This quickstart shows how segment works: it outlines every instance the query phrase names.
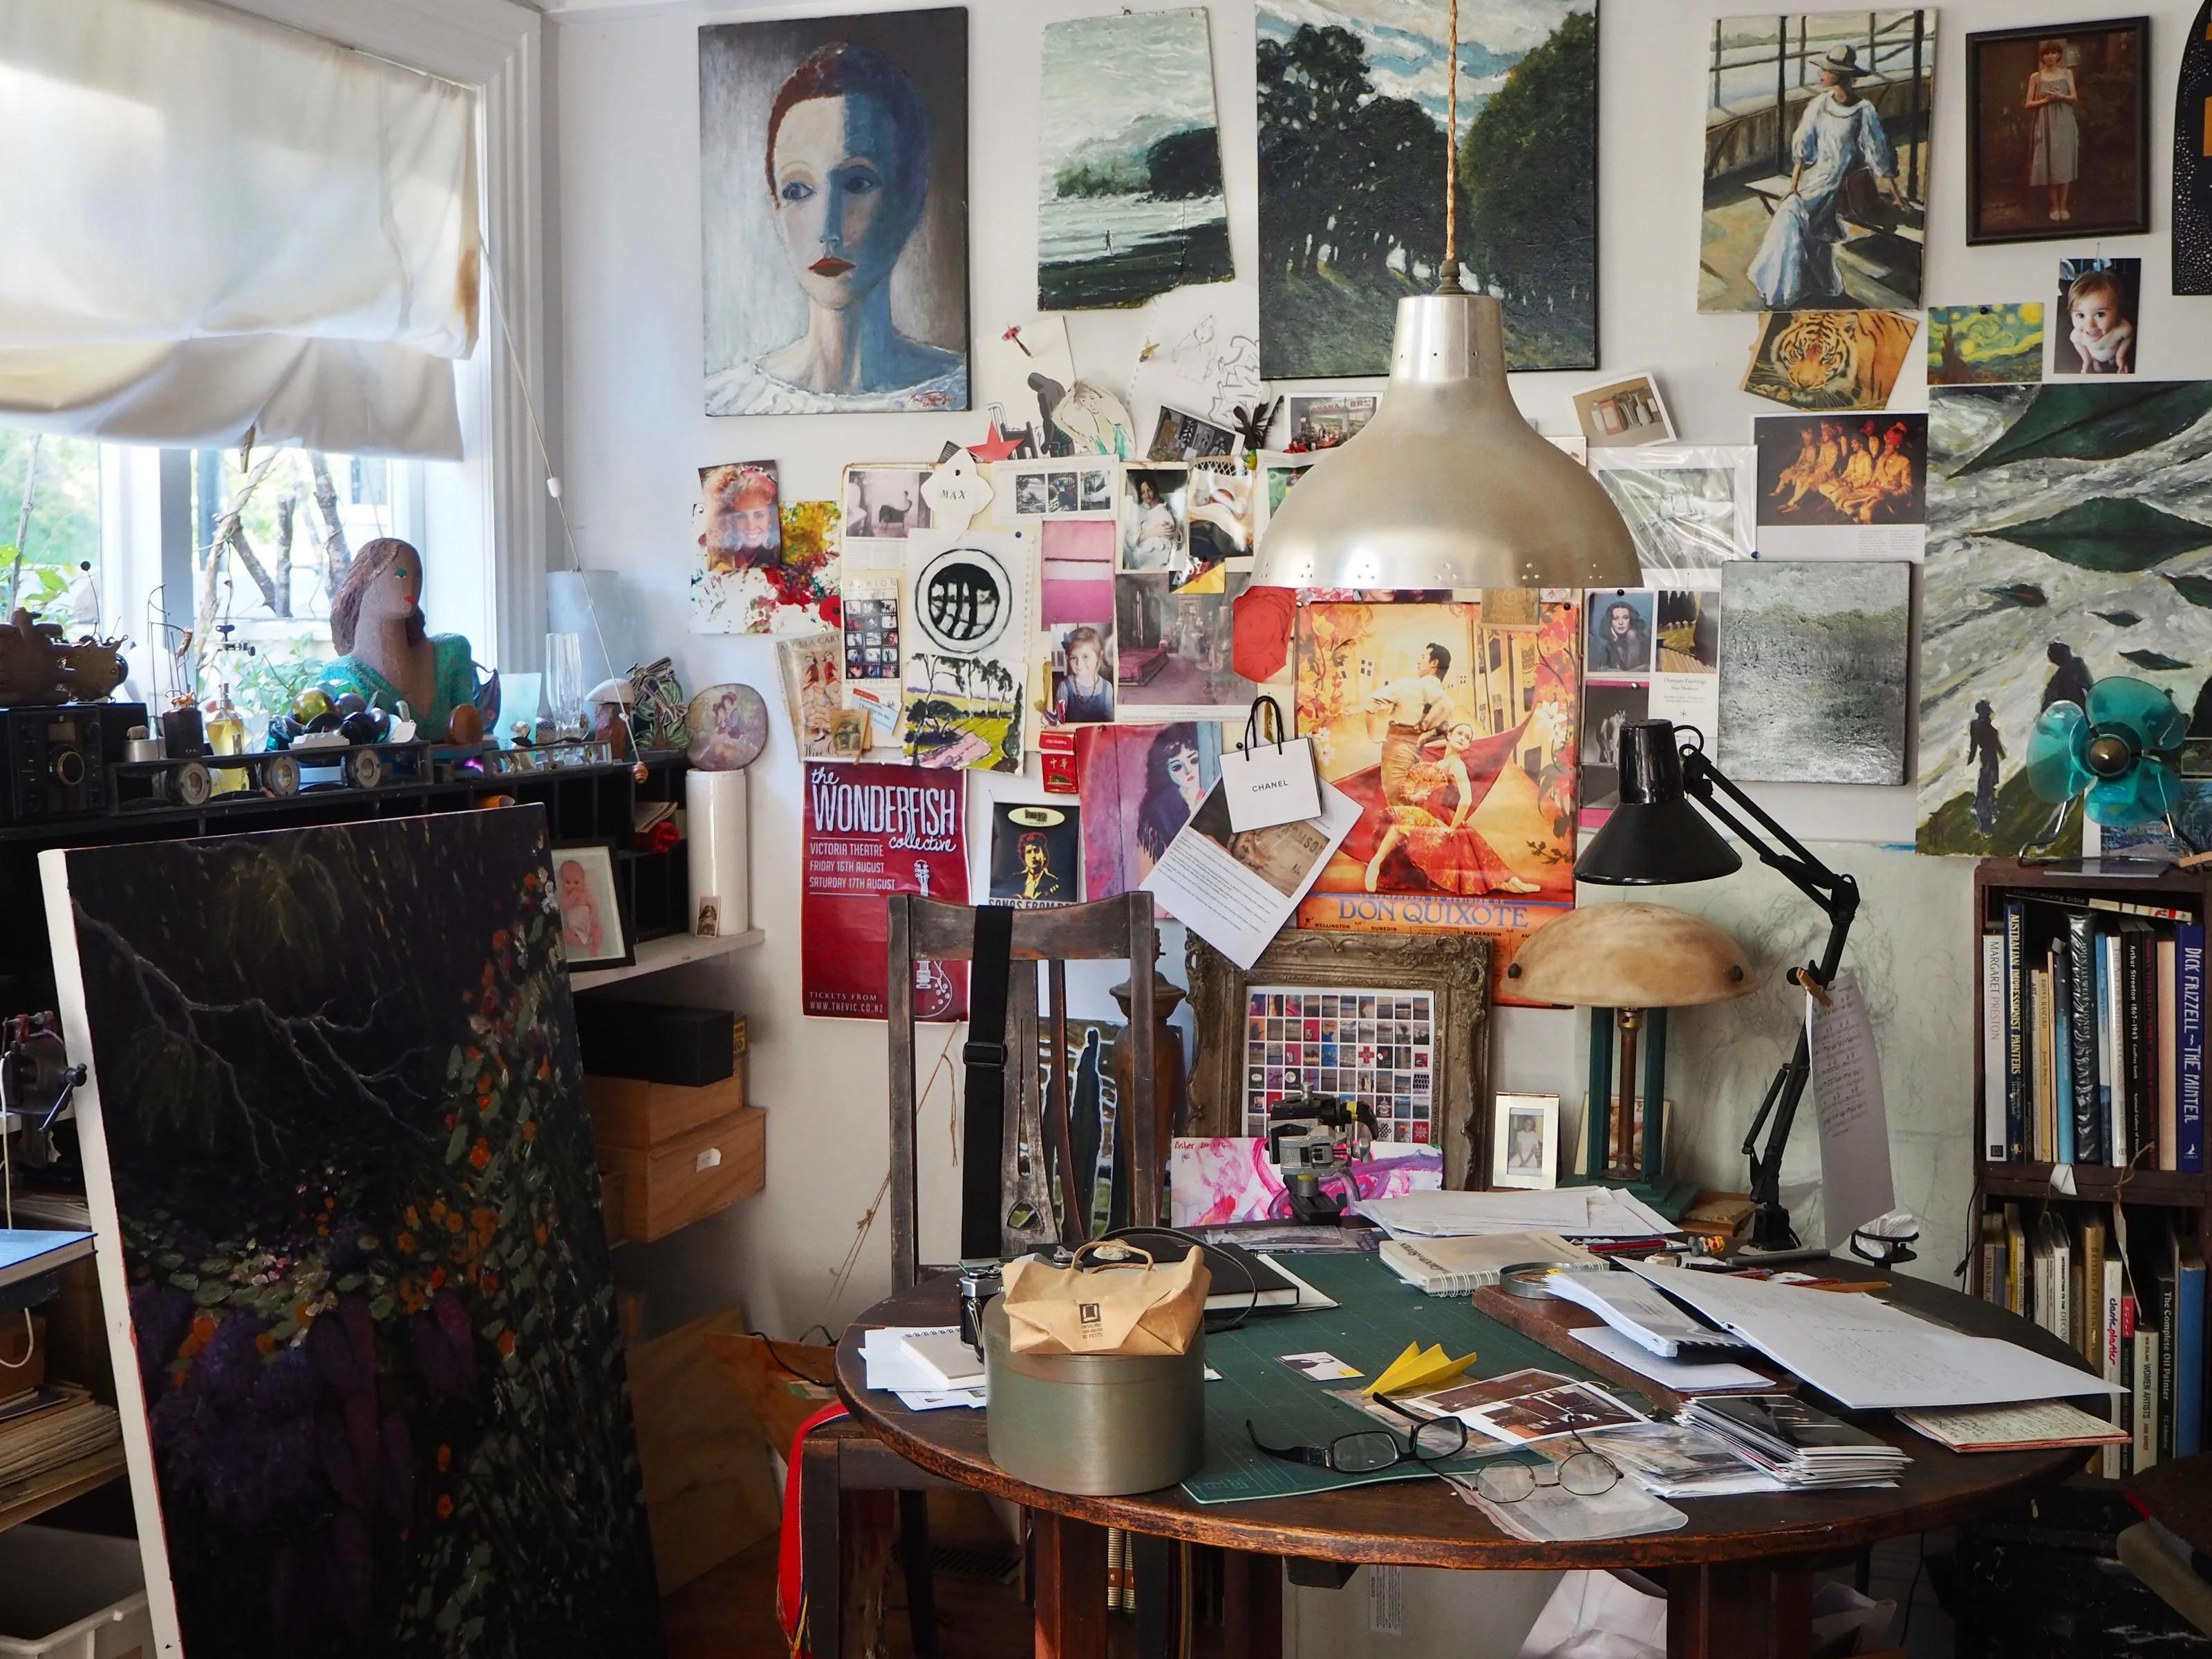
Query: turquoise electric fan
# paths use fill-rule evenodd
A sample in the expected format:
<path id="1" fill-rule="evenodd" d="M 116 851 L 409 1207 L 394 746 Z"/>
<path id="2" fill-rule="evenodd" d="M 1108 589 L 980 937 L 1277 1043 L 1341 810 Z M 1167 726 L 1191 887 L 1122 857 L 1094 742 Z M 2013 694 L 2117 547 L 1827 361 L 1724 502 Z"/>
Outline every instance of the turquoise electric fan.
<path id="1" fill-rule="evenodd" d="M 2031 733 L 2024 767 L 2029 785 L 2037 798 L 2059 805 L 2057 820 L 2039 846 L 2047 847 L 2062 838 L 2074 803 L 2080 799 L 2088 819 L 2102 826 L 2130 827 L 2161 823 L 2180 841 L 2171 814 L 2182 796 L 2178 763 L 2188 722 L 2167 691 L 2135 678 L 2113 677 L 2094 684 L 2084 706 L 2069 701 L 2054 703 L 2042 711 Z"/>

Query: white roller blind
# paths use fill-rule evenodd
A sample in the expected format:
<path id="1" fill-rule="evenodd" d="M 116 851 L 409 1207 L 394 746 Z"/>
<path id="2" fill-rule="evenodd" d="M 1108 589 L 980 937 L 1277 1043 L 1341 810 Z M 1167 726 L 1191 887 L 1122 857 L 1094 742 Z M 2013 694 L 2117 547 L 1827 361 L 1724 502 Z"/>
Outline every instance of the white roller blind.
<path id="1" fill-rule="evenodd" d="M 0 0 L 0 421 L 126 441 L 226 446 L 252 429 L 259 444 L 301 443 L 352 453 L 458 458 L 461 445 L 451 362 L 475 349 L 479 259 L 474 95 L 468 90 L 199 0 Z"/>

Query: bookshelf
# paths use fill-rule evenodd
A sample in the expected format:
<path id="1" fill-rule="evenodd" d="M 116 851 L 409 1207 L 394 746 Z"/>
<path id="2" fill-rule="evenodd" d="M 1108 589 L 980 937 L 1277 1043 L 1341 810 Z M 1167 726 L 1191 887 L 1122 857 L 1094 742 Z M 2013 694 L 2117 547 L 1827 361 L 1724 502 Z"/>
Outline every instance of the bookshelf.
<path id="1" fill-rule="evenodd" d="M 2140 1074 L 2152 1099 L 2150 1127 L 2158 1128 L 2158 1106 L 2167 1091 L 2158 1056 L 2172 1049 L 2178 1034 L 2179 990 L 2165 1024 L 2155 999 L 2164 981 L 2157 973 L 2160 939 L 2172 937 L 2177 924 L 2151 918 L 2121 922 L 2114 903 L 2185 911 L 2200 923 L 2212 921 L 2212 874 L 2116 864 L 2028 864 L 2011 860 L 1984 860 L 1976 871 L 1973 902 L 1978 946 L 1993 933 L 2003 936 L 2009 902 L 2023 904 L 2021 985 L 2039 968 L 2052 1012 L 2043 1032 L 2040 1051 L 2032 1023 L 2022 1029 L 2021 1060 L 2032 1079 L 2023 1087 L 2027 1158 L 1991 1157 L 1991 1048 L 1983 1039 L 1994 1015 L 2000 1039 L 1996 1063 L 2005 1065 L 2005 980 L 1992 981 L 1986 948 L 1976 948 L 1972 1119 L 1974 1197 L 1969 1221 L 1968 1287 L 1972 1293 L 2003 1302 L 2006 1286 L 1987 1283 L 1991 1254 L 1984 1243 L 1984 1218 L 2010 1215 L 2039 1259 L 2045 1231 L 2072 1244 L 2075 1278 L 2065 1304 L 2075 1327 L 2073 1340 L 2086 1348 L 2096 1343 L 2080 1322 L 2099 1317 L 2100 1297 L 2080 1282 L 2087 1228 L 2101 1224 L 2108 1241 L 2123 1236 L 2112 1222 L 2113 1206 L 2124 1209 L 2129 1272 L 2126 1292 L 2147 1310 L 2171 1252 L 2170 1238 L 2212 1257 L 2212 1173 L 2159 1168 L 2159 1138 L 2130 1134 L 2128 1166 L 2079 1159 L 2069 1164 L 2069 1192 L 2052 1182 L 2057 1164 L 2033 1156 L 2039 1097 L 2033 1076 L 2039 1067 L 2055 1080 L 2050 1094 L 2052 1114 L 2066 1108 L 2065 1071 L 2079 1045 L 2069 1044 L 2063 1066 L 2049 1045 L 2067 1041 L 2065 987 L 2050 985 L 2058 968 L 2052 953 L 2066 956 L 2068 919 L 2090 918 L 2097 934 L 2131 928 L 2148 939 L 2149 1024 L 2136 1045 L 2142 1072 L 2118 1061 L 2100 1048 L 2099 1082 L 2111 1082 L 2107 1071 L 2124 1072 L 2132 1084 Z M 2023 1267 L 2021 1311 L 2037 1318 L 2028 1305 L 2036 1264 Z M 2044 1116 L 2046 1146 L 2055 1133 L 2052 1115 Z M 2094 1116 L 2107 1136 L 2112 1131 L 2101 1109 Z M 1994 1079 L 2002 1102 L 2008 1070 Z M 2019 1012 L 2033 1022 L 2034 1005 L 2024 1003 Z M 2117 1243 L 2100 1244 L 2107 1256 L 2118 1253 Z M 2148 1314 L 2142 1329 L 2159 1333 Z M 2173 1088 L 2178 1092 L 2181 1067 L 2175 1062 Z M 2107 1460 L 2106 1474 L 2123 1473 Z M 2019 1255 L 2017 1237 L 2006 1259 Z"/>

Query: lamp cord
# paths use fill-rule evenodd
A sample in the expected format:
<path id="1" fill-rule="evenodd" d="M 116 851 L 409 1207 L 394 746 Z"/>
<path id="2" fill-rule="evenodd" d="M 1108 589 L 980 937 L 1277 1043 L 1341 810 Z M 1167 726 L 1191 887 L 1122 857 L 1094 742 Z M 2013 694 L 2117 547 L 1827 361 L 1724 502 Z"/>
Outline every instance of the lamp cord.
<path id="1" fill-rule="evenodd" d="M 1459 0 L 1449 0 L 1449 48 L 1448 70 L 1447 173 L 1444 261 L 1436 292 L 1441 294 L 1461 294 L 1456 238 L 1456 210 L 1457 135 L 1456 105 Z"/>

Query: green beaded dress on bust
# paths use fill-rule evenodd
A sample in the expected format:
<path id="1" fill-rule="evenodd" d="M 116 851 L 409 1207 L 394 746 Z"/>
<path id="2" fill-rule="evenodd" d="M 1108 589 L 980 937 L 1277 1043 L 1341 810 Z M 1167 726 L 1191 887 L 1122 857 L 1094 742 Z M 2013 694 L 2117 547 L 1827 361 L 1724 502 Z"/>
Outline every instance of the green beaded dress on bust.
<path id="1" fill-rule="evenodd" d="M 476 700 L 477 681 L 471 643 L 464 635 L 450 634 L 429 636 L 436 663 L 435 692 L 429 709 L 412 708 L 419 739 L 443 741 L 454 708 Z M 333 659 L 322 671 L 321 682 L 326 688 L 356 690 L 372 704 L 398 716 L 404 696 L 381 672 L 357 656 L 350 654 Z"/>

